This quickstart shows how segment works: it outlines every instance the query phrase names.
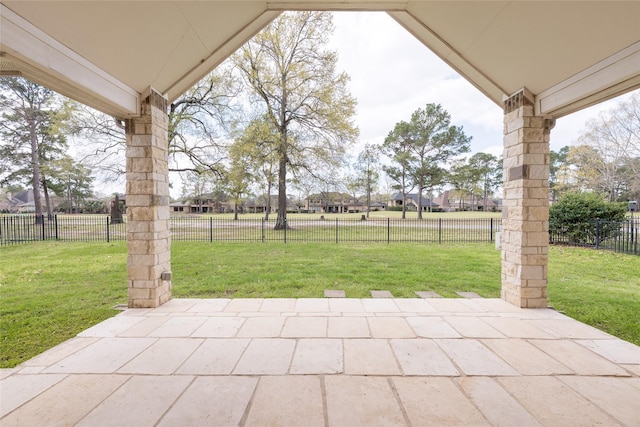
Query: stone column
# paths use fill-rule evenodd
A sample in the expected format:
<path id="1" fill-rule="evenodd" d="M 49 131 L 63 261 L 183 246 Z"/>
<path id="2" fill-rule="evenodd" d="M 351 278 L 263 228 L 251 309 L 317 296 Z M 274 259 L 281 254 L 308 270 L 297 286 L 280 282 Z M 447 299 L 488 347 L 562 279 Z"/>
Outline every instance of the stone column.
<path id="1" fill-rule="evenodd" d="M 167 101 L 163 96 L 149 88 L 143 95 L 140 117 L 128 120 L 126 124 L 126 190 L 128 257 L 128 307 L 133 308 L 141 308 L 156 307 L 171 299 L 170 238 L 169 223 L 168 149 L 167 116 Z"/>
<path id="2" fill-rule="evenodd" d="M 525 88 L 504 101 L 504 187 L 502 249 L 502 298 L 518 307 L 529 308 L 547 307 L 547 287 L 549 196 L 549 151 L 550 131 L 554 124 L 553 120 L 534 114 L 533 95 Z"/>

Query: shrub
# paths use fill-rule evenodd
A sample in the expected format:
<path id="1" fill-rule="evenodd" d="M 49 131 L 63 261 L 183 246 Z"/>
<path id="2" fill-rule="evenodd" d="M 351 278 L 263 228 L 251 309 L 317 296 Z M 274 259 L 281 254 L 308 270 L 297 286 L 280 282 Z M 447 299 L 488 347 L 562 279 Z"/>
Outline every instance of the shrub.
<path id="1" fill-rule="evenodd" d="M 572 244 L 594 244 L 597 240 L 601 241 L 616 236 L 620 228 L 620 222 L 624 220 L 627 204 L 606 202 L 603 197 L 595 193 L 582 193 L 569 193 L 565 195 L 556 203 L 550 207 L 549 230 L 551 235 Z"/>

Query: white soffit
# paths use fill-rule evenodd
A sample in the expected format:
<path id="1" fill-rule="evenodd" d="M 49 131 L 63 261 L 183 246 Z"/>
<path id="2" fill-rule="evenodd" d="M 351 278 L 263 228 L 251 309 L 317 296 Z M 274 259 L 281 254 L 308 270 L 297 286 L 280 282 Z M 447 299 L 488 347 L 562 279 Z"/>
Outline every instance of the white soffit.
<path id="1" fill-rule="evenodd" d="M 525 87 L 536 95 L 536 111 L 558 117 L 640 86 L 640 1 L 503 1 L 361 0 L 326 1 L 306 0 L 269 2 L 264 0 L 206 1 L 1 1 L 2 23 L 0 45 L 2 71 L 8 74 L 18 71 L 54 89 L 104 111 L 124 117 L 137 114 L 140 93 L 150 86 L 165 94 L 171 102 L 210 71 L 283 10 L 384 10 L 497 104 L 501 105 L 503 97 Z"/>

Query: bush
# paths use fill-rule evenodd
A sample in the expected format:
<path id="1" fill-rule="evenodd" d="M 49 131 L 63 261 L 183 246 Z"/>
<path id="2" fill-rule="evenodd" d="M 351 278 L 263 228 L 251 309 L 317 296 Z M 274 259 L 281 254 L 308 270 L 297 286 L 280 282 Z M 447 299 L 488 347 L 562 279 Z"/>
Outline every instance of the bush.
<path id="1" fill-rule="evenodd" d="M 597 240 L 601 241 L 616 236 L 620 228 L 620 222 L 625 219 L 626 204 L 606 202 L 600 195 L 593 193 L 568 193 L 550 207 L 549 230 L 551 236 L 557 238 L 551 240 L 562 241 L 573 244 L 595 244 Z"/>

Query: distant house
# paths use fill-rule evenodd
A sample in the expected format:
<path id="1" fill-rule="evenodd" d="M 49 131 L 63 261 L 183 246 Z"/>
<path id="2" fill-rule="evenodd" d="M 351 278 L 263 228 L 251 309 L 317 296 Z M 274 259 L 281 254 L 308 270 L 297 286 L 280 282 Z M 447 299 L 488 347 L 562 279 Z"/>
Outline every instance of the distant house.
<path id="1" fill-rule="evenodd" d="M 460 197 L 459 192 L 452 190 L 448 190 L 443 192 L 442 197 L 434 198 L 434 202 L 440 204 L 443 211 L 447 212 L 454 211 L 490 211 L 494 212 L 502 210 L 502 200 L 493 198 L 487 198 L 485 210 L 485 200 L 481 197 Z"/>
<path id="2" fill-rule="evenodd" d="M 190 204 L 181 202 L 174 202 L 169 205 L 171 214 L 172 213 L 188 213 L 190 208 Z"/>
<path id="3" fill-rule="evenodd" d="M 406 211 L 417 211 L 419 204 L 419 195 L 412 193 L 406 194 L 404 201 L 403 198 L 402 193 L 396 193 L 391 196 L 391 200 L 388 202 L 389 206 L 393 206 L 400 207 L 406 204 Z M 436 211 L 442 211 L 442 207 L 437 203 L 433 200 L 422 197 L 421 200 L 422 210 L 423 212 Z"/>
<path id="4" fill-rule="evenodd" d="M 305 200 L 304 209 L 311 213 L 357 213 L 366 211 L 366 204 L 361 202 L 356 198 L 344 193 L 334 192 L 323 192 L 311 195 Z"/>
<path id="5" fill-rule="evenodd" d="M 6 193 L 6 195 L 0 203 L 0 212 L 15 213 L 35 213 L 35 206 L 33 190 L 23 190 L 14 194 Z M 47 207 L 44 202 L 44 198 L 42 196 L 42 207 L 43 211 L 47 211 Z"/>

